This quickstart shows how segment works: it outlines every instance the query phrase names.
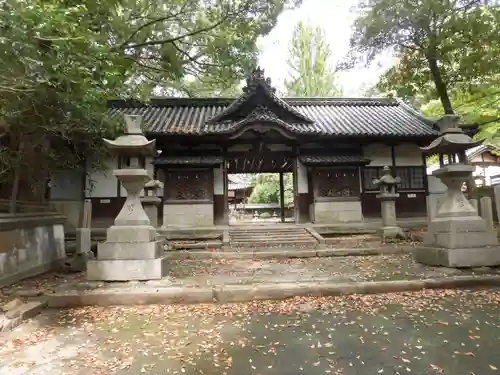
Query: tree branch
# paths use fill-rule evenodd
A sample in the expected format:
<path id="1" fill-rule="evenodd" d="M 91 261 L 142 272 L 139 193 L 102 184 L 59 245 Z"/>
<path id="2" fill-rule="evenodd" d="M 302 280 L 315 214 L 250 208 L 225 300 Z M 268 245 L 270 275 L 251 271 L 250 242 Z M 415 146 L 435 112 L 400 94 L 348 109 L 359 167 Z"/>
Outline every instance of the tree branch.
<path id="1" fill-rule="evenodd" d="M 200 62 L 196 59 L 200 57 L 204 54 L 199 54 L 194 57 L 190 55 L 179 47 L 177 45 L 175 42 L 171 42 L 175 49 L 176 49 L 183 55 L 191 62 L 198 65 L 203 66 L 217 67 L 219 65 L 215 64 L 208 63 Z"/>
<path id="2" fill-rule="evenodd" d="M 187 2 L 185 2 L 182 6 L 178 12 L 162 17 L 157 18 L 145 23 L 137 28 L 119 47 L 121 49 L 125 48 L 136 35 L 142 30 L 156 23 L 165 21 L 169 19 L 177 17 L 179 15 L 184 12 L 186 5 L 187 7 Z"/>
<path id="3" fill-rule="evenodd" d="M 216 22 L 206 27 L 202 28 L 171 38 L 160 40 L 155 40 L 138 43 L 130 45 L 127 45 L 124 47 L 133 49 L 148 46 L 164 44 L 172 43 L 179 40 L 198 34 L 210 31 L 216 28 L 229 19 L 230 13 L 227 13 L 223 18 Z"/>

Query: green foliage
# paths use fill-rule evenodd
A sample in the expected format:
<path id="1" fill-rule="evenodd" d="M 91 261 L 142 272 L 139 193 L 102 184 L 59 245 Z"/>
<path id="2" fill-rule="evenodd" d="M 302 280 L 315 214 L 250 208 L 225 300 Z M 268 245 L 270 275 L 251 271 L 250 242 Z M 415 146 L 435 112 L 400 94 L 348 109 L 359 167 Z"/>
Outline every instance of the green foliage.
<path id="1" fill-rule="evenodd" d="M 77 2 L 72 0 L 4 0 L 0 9 L 0 124 L 4 132 L 0 154 L 0 182 L 24 181 L 25 185 L 42 191 L 50 172 L 57 168 L 70 168 L 89 160 L 97 167 L 105 154 L 101 141 L 102 136 L 113 136 L 121 125 L 106 116 L 106 99 L 118 97 L 148 98 L 156 87 L 173 94 L 207 90 L 226 92 L 234 87 L 255 64 L 257 57 L 256 40 L 269 32 L 281 11 L 299 1 L 287 0 L 221 0 L 210 2 L 201 2 L 197 0 L 150 1 L 138 0 L 114 0 Z"/>
<path id="2" fill-rule="evenodd" d="M 250 203 L 280 203 L 280 193 L 279 174 L 264 173 L 266 174 L 259 174 L 253 179 L 252 184 L 254 187 L 248 201 Z M 285 207 L 292 207 L 294 202 L 293 195 L 293 174 L 284 174 L 284 201 Z"/>
<path id="3" fill-rule="evenodd" d="M 290 51 L 288 60 L 288 64 L 292 72 L 290 79 L 284 81 L 288 96 L 307 97 L 336 96 L 342 96 L 342 91 L 336 82 L 336 75 L 329 63 L 331 56 L 331 51 L 325 37 L 324 30 L 319 27 L 314 27 L 307 25 L 303 22 L 299 22 L 296 27 L 290 45 Z"/>
<path id="4" fill-rule="evenodd" d="M 392 51 L 399 59 L 399 64 L 393 68 L 384 76 L 379 85 L 379 89 L 413 99 L 417 102 L 424 102 L 431 98 L 439 97 L 446 113 L 454 113 L 449 98 L 449 89 L 458 84 L 479 84 L 483 82 L 483 78 L 498 72 L 499 62 L 496 57 L 500 48 L 500 35 L 496 32 L 500 14 L 498 7 L 483 0 L 415 0 L 411 1 L 389 0 L 372 0 L 369 6 L 361 9 L 351 41 L 352 51 L 346 65 L 351 66 L 360 61 L 371 63 L 381 52 Z"/>
<path id="5" fill-rule="evenodd" d="M 475 87 L 470 87 L 468 91 L 457 89 L 452 91 L 451 99 L 457 114 L 461 116 L 462 121 L 466 123 L 480 125 L 480 131 L 475 137 L 495 144 L 500 144 L 498 137 L 500 130 L 500 85 L 490 84 L 486 84 Z M 422 107 L 422 111 L 431 118 L 440 118 L 444 113 L 439 101 L 431 100 Z"/>

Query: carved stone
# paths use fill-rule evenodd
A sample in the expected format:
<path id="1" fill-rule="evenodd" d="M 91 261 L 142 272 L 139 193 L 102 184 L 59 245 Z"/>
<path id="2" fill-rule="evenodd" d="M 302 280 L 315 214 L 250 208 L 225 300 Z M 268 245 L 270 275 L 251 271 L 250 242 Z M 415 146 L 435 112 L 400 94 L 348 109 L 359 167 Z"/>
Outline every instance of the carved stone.
<path id="1" fill-rule="evenodd" d="M 163 184 L 157 180 L 151 180 L 144 186 L 145 196 L 141 198 L 141 201 L 145 211 L 150 221 L 150 225 L 157 229 L 158 226 L 158 208 L 161 203 L 161 199 L 157 195 L 158 189 L 163 188 Z"/>
<path id="2" fill-rule="evenodd" d="M 105 140 L 112 153 L 118 156 L 125 156 L 130 158 L 130 168 L 116 169 L 114 173 L 127 191 L 127 198 L 122 209 L 115 219 L 113 226 L 108 229 L 106 242 L 98 243 L 97 260 L 92 260 L 87 263 L 87 279 L 92 280 L 119 281 L 160 279 L 164 276 L 166 259 L 163 255 L 163 249 L 162 242 L 156 240 L 156 230 L 153 226 L 141 203 L 140 192 L 151 179 L 146 169 L 139 168 L 139 157 L 155 154 L 154 141 L 148 141 L 142 134 L 140 126 L 141 120 L 140 116 L 125 116 L 127 127 L 127 134 L 118 138 L 114 141 Z"/>
<path id="3" fill-rule="evenodd" d="M 376 196 L 381 202 L 382 230 L 382 236 L 384 240 L 388 239 L 405 238 L 403 230 L 397 225 L 395 200 L 400 196 L 395 191 L 396 184 L 400 183 L 400 177 L 393 177 L 389 167 L 385 166 L 383 169 L 384 173 L 380 179 L 374 179 L 372 183 L 380 188 L 380 193 Z"/>
<path id="4" fill-rule="evenodd" d="M 470 177 L 475 167 L 466 164 L 465 149 L 475 145 L 474 141 L 462 132 L 458 126 L 452 122 L 459 120 L 453 116 L 445 116 L 444 120 L 441 125 L 441 134 L 431 145 L 423 150 L 440 154 L 441 168 L 432 173 L 446 185 L 447 190 L 438 208 L 436 215 L 429 223 L 423 246 L 416 248 L 413 253 L 416 261 L 426 264 L 437 266 L 456 267 L 475 267 L 500 265 L 500 251 L 496 234 L 488 223 L 478 215 L 477 209 L 464 196 L 462 192 L 462 186 Z M 449 164 L 443 162 L 443 154 L 447 155 Z"/>

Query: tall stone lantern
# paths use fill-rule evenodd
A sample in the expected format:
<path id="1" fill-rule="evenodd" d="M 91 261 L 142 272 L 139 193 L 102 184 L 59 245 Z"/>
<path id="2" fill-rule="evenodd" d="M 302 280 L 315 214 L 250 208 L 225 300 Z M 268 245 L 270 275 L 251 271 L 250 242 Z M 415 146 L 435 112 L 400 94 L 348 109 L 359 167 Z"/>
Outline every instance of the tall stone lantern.
<path id="1" fill-rule="evenodd" d="M 151 180 L 147 170 L 141 167 L 140 159 L 155 155 L 155 140 L 150 141 L 145 138 L 141 129 L 142 116 L 125 115 L 127 130 L 126 134 L 119 137 L 115 140 L 104 140 L 113 155 L 121 159 L 123 167 L 112 171 L 127 191 L 127 198 L 121 210 L 114 221 L 114 225 L 108 228 L 106 241 L 98 244 L 97 259 L 87 262 L 87 279 L 92 280 L 119 281 L 160 279 L 164 274 L 164 260 L 162 242 L 156 240 L 156 228 L 153 227 L 141 203 L 140 194 L 147 182 Z"/>
<path id="2" fill-rule="evenodd" d="M 397 225 L 396 214 L 396 208 L 395 203 L 399 195 L 396 191 L 396 184 L 399 184 L 401 181 L 399 177 L 394 177 L 393 178 L 390 167 L 386 166 L 383 169 L 383 175 L 378 179 L 373 179 L 373 184 L 379 187 L 380 193 L 376 196 L 381 202 L 382 226 L 382 239 L 395 238 L 404 238 L 404 231 Z"/>
<path id="3" fill-rule="evenodd" d="M 479 144 L 461 130 L 458 124 L 459 116 L 446 115 L 438 123 L 440 134 L 429 146 L 421 148 L 423 152 L 429 154 L 439 154 L 440 168 L 433 172 L 433 175 L 439 178 L 447 188 L 447 192 L 441 201 L 435 216 L 429 222 L 423 245 L 415 249 L 414 256 L 417 262 L 432 265 L 438 265 L 450 267 L 464 267 L 491 266 L 500 264 L 500 250 L 496 234 L 478 214 L 476 209 L 470 204 L 463 194 L 462 187 L 470 177 L 475 168 L 467 163 L 465 150 Z"/>

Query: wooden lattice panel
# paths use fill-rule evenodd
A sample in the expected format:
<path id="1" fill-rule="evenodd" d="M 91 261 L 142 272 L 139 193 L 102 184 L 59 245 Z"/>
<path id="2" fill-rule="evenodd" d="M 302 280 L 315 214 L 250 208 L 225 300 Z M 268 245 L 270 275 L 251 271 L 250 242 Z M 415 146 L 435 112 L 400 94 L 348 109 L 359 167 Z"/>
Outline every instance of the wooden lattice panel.
<path id="1" fill-rule="evenodd" d="M 359 192 L 359 178 L 357 169 L 348 169 L 333 168 L 329 169 L 318 169 L 314 171 L 314 184 L 316 193 L 315 197 L 348 197 L 357 196 Z"/>
<path id="2" fill-rule="evenodd" d="M 213 190 L 213 176 L 211 168 L 204 170 L 189 170 L 167 171 L 164 187 L 165 200 L 212 200 Z"/>

